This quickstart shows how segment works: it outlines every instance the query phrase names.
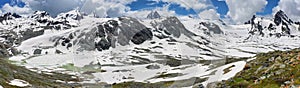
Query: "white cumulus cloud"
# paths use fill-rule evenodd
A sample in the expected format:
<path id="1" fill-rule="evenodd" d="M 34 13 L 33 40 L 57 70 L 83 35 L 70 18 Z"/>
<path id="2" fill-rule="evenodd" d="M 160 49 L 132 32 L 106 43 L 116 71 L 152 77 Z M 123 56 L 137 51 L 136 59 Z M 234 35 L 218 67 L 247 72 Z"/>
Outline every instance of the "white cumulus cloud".
<path id="1" fill-rule="evenodd" d="M 147 9 L 149 10 L 143 10 L 133 11 L 129 11 L 124 15 L 128 16 L 140 19 L 144 19 L 147 18 L 148 14 L 152 13 L 150 12 L 152 11 L 156 11 L 160 14 L 159 15 L 163 17 L 176 16 L 176 15 L 175 11 L 169 10 L 168 7 L 169 9 L 169 5 L 164 5 L 164 6 L 159 8 L 155 8 L 151 10 Z"/>
<path id="2" fill-rule="evenodd" d="M 184 9 L 189 10 L 191 9 L 195 11 L 196 13 L 197 14 L 198 14 L 201 19 L 219 19 L 220 17 L 220 16 L 216 11 L 216 6 L 215 8 L 210 0 L 150 0 L 148 1 L 153 1 L 157 2 L 157 3 L 161 1 L 162 2 L 166 2 L 172 4 L 176 4 L 180 6 L 181 7 L 186 8 Z"/>
<path id="3" fill-rule="evenodd" d="M 105 17 L 107 16 L 112 17 L 116 17 L 123 16 L 126 12 L 130 10 L 130 7 L 126 6 L 126 5 L 131 3 L 132 2 L 136 0 L 86 0 L 83 5 L 81 9 L 81 11 L 87 14 L 94 14 L 100 17 Z"/>
<path id="4" fill-rule="evenodd" d="M 278 4 L 278 6 L 273 9 L 273 14 L 280 10 L 284 11 L 288 16 L 290 18 L 294 21 L 300 21 L 300 0 L 280 0 Z"/>
<path id="5" fill-rule="evenodd" d="M 180 5 L 179 6 L 184 8 L 188 10 L 191 9 L 192 9 L 196 12 L 198 13 L 203 10 L 208 8 L 212 8 L 214 6 L 212 5 L 210 0 L 148 0 L 151 1 L 159 2 L 160 1 L 169 3 L 174 4 Z"/>
<path id="6" fill-rule="evenodd" d="M 20 14 L 28 14 L 33 12 L 31 9 L 26 7 L 22 8 L 17 6 L 12 6 L 8 4 L 6 4 L 2 7 L 2 11 L 0 12 L 4 11 L 2 12 L 10 12 Z"/>
<path id="7" fill-rule="evenodd" d="M 24 5 L 33 10 L 39 10 L 46 11 L 50 13 L 50 15 L 55 16 L 59 14 L 59 13 L 66 12 L 72 10 L 76 8 L 81 8 L 80 10 L 85 13 L 90 14 L 94 14 L 100 17 L 104 17 L 108 16 L 111 17 L 115 17 L 122 16 L 126 11 L 130 9 L 130 8 L 125 5 L 128 4 L 136 0 L 21 0 L 27 5 Z"/>
<path id="8" fill-rule="evenodd" d="M 164 2 L 168 2 L 176 4 L 178 4 L 182 7 L 186 8 L 187 9 L 192 9 L 196 11 L 196 12 L 200 12 L 199 11 L 207 8 L 211 6 L 213 5 L 211 5 L 209 0 L 161 0 Z"/>
<path id="9" fill-rule="evenodd" d="M 26 5 L 27 6 L 33 10 L 41 10 L 46 11 L 50 13 L 50 15 L 55 16 L 60 13 L 72 10 L 73 9 L 80 6 L 82 1 L 83 0 L 22 0 Z"/>
<path id="10" fill-rule="evenodd" d="M 226 4 L 228 5 L 229 10 L 227 14 L 227 16 L 231 18 L 231 19 L 237 23 L 242 23 L 250 19 L 251 19 L 252 16 L 256 14 L 256 12 L 259 12 L 263 10 L 267 4 L 267 1 L 265 0 L 226 0 Z"/>
<path id="11" fill-rule="evenodd" d="M 199 13 L 199 17 L 202 19 L 216 20 L 218 20 L 220 18 L 220 14 L 218 13 L 217 12 L 215 9 L 207 9 L 209 10 L 205 10 Z"/>
<path id="12" fill-rule="evenodd" d="M 20 14 L 31 13 L 36 10 L 47 11 L 51 16 L 55 16 L 59 14 L 59 13 L 66 12 L 72 10 L 76 8 L 80 8 L 80 11 L 87 14 L 94 14 L 100 17 L 111 17 L 128 16 L 137 17 L 139 18 L 146 17 L 150 10 L 143 10 L 131 11 L 130 8 L 132 8 L 126 5 L 138 0 L 12 0 L 12 4 L 11 2 L 10 5 L 5 5 L 2 9 L 3 12 L 15 12 Z M 169 10 L 169 5 L 172 4 L 176 4 L 188 10 L 192 9 L 199 15 L 204 19 L 212 19 L 219 18 L 219 14 L 216 11 L 210 0 L 151 0 L 149 1 L 163 2 L 167 2 L 168 4 L 163 7 L 154 8 L 154 10 L 156 10 L 163 15 L 168 16 L 172 16 L 176 15 L 175 11 L 173 11 Z M 25 6 L 21 8 L 21 7 L 16 6 L 16 3 L 19 3 L 20 1 L 24 2 Z M 210 14 L 211 15 L 206 15 L 206 14 Z"/>

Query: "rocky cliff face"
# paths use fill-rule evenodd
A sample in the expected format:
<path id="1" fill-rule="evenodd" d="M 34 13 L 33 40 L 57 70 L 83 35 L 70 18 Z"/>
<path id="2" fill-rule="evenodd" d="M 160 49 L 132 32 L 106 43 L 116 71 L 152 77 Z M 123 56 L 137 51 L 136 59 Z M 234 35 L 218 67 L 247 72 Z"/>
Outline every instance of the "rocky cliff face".
<path id="1" fill-rule="evenodd" d="M 195 35 L 194 34 L 186 29 L 185 27 L 180 21 L 177 17 L 167 17 L 167 18 L 157 21 L 155 21 L 151 22 L 151 25 L 155 28 L 154 31 L 159 33 L 156 35 L 155 36 L 162 39 L 165 38 L 169 38 L 167 37 L 172 36 L 178 38 L 182 35 L 191 36 Z"/>
<path id="2" fill-rule="evenodd" d="M 153 36 L 152 32 L 150 28 L 147 28 L 136 19 L 128 17 L 120 17 L 116 20 L 109 20 L 103 23 L 98 23 L 91 27 L 89 27 L 83 30 L 79 30 L 69 34 L 70 35 L 65 37 L 57 40 L 57 44 L 61 44 L 63 47 L 65 44 L 66 48 L 67 48 L 73 45 L 79 45 L 78 51 L 79 49 L 79 51 L 88 50 L 88 51 L 97 49 L 99 51 L 106 50 L 110 48 L 115 48 L 117 44 L 122 46 L 129 45 L 131 41 L 134 44 L 140 44 L 147 40 L 151 40 Z"/>

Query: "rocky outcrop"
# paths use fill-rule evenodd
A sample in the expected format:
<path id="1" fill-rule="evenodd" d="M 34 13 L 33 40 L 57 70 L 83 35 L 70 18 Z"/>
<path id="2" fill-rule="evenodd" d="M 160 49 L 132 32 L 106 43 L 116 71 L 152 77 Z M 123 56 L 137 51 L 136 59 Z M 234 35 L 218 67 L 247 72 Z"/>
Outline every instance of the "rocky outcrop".
<path id="1" fill-rule="evenodd" d="M 111 42 L 110 42 L 107 40 L 103 38 L 104 39 L 102 39 L 98 42 L 95 43 L 95 46 L 98 51 L 106 50 L 110 48 L 111 46 Z"/>
<path id="2" fill-rule="evenodd" d="M 15 48 L 11 46 L 13 45 L 6 44 L 2 42 L 0 42 L 0 58 L 8 57 L 19 54 L 20 52 Z"/>
<path id="3" fill-rule="evenodd" d="M 257 34 L 263 36 L 274 36 L 278 37 L 285 36 L 295 36 L 290 34 L 292 34 L 291 31 L 294 30 L 298 30 L 296 29 L 292 29 L 290 28 L 294 28 L 290 25 L 294 24 L 292 20 L 288 18 L 288 17 L 284 12 L 280 10 L 274 15 L 274 19 L 273 22 L 267 23 L 269 25 L 264 25 L 267 24 L 262 22 L 265 22 L 263 18 L 258 18 L 254 16 L 249 22 L 251 22 L 251 31 L 250 29 L 249 34 L 253 34 L 251 35 Z"/>
<path id="4" fill-rule="evenodd" d="M 9 12 L 7 13 L 6 13 L 1 16 L 0 17 L 0 21 L 3 25 L 4 23 L 8 24 L 7 21 L 7 20 L 11 20 L 16 18 L 20 18 L 23 17 L 15 13 L 11 13 Z"/>
<path id="5" fill-rule="evenodd" d="M 27 29 L 26 31 L 22 31 L 20 32 L 22 36 L 21 39 L 22 41 L 26 40 L 30 38 L 36 37 L 44 34 L 44 30 L 35 31 L 31 29 Z"/>
<path id="6" fill-rule="evenodd" d="M 201 23 L 198 23 L 206 28 L 202 28 L 204 29 L 208 32 L 211 32 L 215 34 L 223 34 L 223 32 L 219 26 L 217 24 L 209 22 L 200 22 Z"/>
<path id="7" fill-rule="evenodd" d="M 166 18 L 161 21 L 157 21 L 151 22 L 151 25 L 155 28 L 157 28 L 154 31 L 159 33 L 159 35 L 155 35 L 156 37 L 161 38 L 166 38 L 171 35 L 172 36 L 178 38 L 183 34 L 189 37 L 195 35 L 195 34 L 187 30 L 185 27 L 180 21 L 177 17 L 168 17 Z"/>
<path id="8" fill-rule="evenodd" d="M 150 29 L 144 29 L 134 35 L 131 40 L 134 44 L 142 44 L 144 41 L 152 39 L 153 35 Z"/>
<path id="9" fill-rule="evenodd" d="M 290 19 L 288 17 L 282 10 L 280 10 L 275 14 L 274 18 L 274 22 L 277 26 L 282 23 L 283 24 L 289 25 L 293 23 L 294 22 Z"/>
<path id="10" fill-rule="evenodd" d="M 49 13 L 45 11 L 35 11 L 34 14 L 29 17 L 30 18 L 34 19 L 40 23 L 44 23 L 51 22 L 52 19 L 49 18 L 53 18 L 49 15 Z"/>

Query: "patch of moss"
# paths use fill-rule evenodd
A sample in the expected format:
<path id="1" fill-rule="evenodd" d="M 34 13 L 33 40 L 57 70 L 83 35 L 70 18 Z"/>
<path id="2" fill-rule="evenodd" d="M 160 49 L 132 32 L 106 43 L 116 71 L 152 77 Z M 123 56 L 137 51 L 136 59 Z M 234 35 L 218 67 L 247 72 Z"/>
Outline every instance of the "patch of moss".
<path id="1" fill-rule="evenodd" d="M 101 68 L 96 68 L 95 66 L 91 65 L 87 65 L 83 67 L 78 67 L 73 65 L 75 64 L 72 63 L 68 63 L 70 64 L 67 64 L 60 67 L 63 68 L 67 70 L 73 71 L 88 72 L 92 72 L 90 71 L 97 72 L 107 72 L 104 70 L 99 69 Z"/>

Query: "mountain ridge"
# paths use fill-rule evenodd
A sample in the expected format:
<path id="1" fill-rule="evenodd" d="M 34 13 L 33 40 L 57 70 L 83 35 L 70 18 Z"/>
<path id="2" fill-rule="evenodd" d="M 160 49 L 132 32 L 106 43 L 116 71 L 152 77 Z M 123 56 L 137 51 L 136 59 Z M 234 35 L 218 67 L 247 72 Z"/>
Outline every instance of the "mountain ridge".
<path id="1" fill-rule="evenodd" d="M 188 19 L 182 20 L 176 16 L 145 19 L 138 19 L 131 17 L 105 18 L 97 18 L 80 14 L 79 10 L 74 10 L 66 13 L 63 13 L 55 18 L 50 17 L 45 11 L 37 11 L 32 16 L 8 19 L 4 24 L 0 24 L 1 31 L 0 32 L 1 41 L 4 47 L 0 47 L 3 51 L 0 54 L 18 63 L 22 66 L 28 67 L 28 69 L 36 68 L 38 70 L 47 70 L 55 72 L 59 71 L 72 74 L 78 74 L 78 76 L 83 77 L 84 82 L 92 82 L 90 83 L 103 82 L 109 84 L 119 83 L 132 81 L 153 83 L 157 82 L 183 80 L 193 80 L 193 78 L 202 79 L 206 81 L 196 82 L 187 86 L 205 85 L 211 82 L 228 79 L 240 71 L 246 63 L 242 58 L 247 57 L 252 57 L 259 53 L 277 50 L 288 50 L 298 47 L 300 38 L 296 33 L 300 33 L 296 24 L 290 21 L 288 17 L 281 11 L 275 16 L 276 20 L 257 17 L 253 18 L 250 24 L 231 25 L 227 25 L 218 20 Z M 224 71 L 224 69 L 229 67 L 235 64 L 231 71 Z M 106 72 L 98 71 L 105 70 Z"/>

